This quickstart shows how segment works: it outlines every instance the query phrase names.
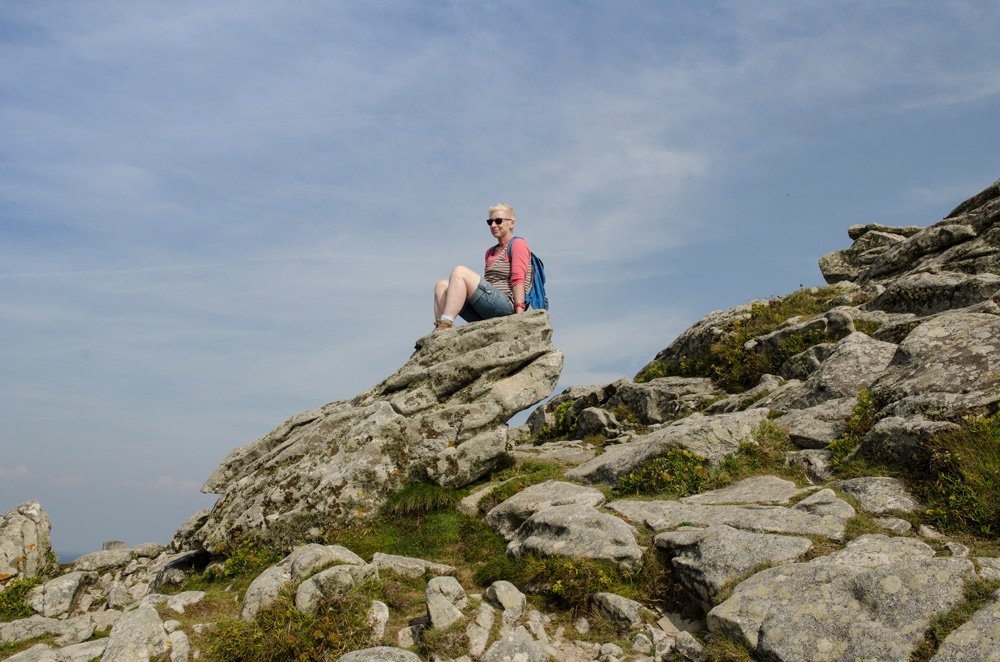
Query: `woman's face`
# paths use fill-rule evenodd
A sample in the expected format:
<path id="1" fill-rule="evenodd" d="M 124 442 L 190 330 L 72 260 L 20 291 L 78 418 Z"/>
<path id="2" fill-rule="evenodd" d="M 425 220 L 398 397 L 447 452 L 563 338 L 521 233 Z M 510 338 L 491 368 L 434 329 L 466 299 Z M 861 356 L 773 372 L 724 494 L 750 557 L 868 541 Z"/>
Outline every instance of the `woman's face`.
<path id="1" fill-rule="evenodd" d="M 490 213 L 490 219 L 505 219 L 499 223 L 495 223 L 490 224 L 490 231 L 493 236 L 499 240 L 507 234 L 513 232 L 514 220 L 508 218 L 506 210 L 498 210 Z"/>

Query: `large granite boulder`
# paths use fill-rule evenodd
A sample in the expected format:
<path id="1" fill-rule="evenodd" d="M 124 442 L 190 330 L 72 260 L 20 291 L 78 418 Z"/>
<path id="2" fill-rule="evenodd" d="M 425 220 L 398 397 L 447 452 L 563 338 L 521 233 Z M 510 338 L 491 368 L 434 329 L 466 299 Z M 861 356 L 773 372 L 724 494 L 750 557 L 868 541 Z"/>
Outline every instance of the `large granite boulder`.
<path id="1" fill-rule="evenodd" d="M 38 501 L 33 500 L 24 503 L 0 517 L 0 590 L 11 580 L 23 577 L 32 577 L 48 567 L 51 548 L 51 519 L 42 509 Z"/>
<path id="2" fill-rule="evenodd" d="M 507 448 L 507 419 L 548 396 L 559 378 L 564 356 L 551 345 L 551 330 L 547 311 L 534 312 L 478 322 L 422 337 L 411 359 L 389 378 L 352 399 L 336 402 L 295 416 L 264 437 L 231 452 L 205 483 L 201 491 L 222 494 L 202 526 L 194 532 L 185 524 L 186 539 L 174 545 L 210 549 L 240 533 L 263 528 L 300 514 L 321 513 L 335 521 L 346 522 L 377 510 L 387 498 L 411 481 L 433 481 L 450 487 L 468 484 L 492 469 Z"/>
<path id="3" fill-rule="evenodd" d="M 886 413 L 909 416 L 925 412 L 932 418 L 956 420 L 966 415 L 990 413 L 1000 398 L 1000 316 L 955 311 L 938 315 L 915 328 L 902 342 L 889 368 L 870 388 L 877 402 L 892 404 Z"/>
<path id="4" fill-rule="evenodd" d="M 725 397 L 726 393 L 716 388 L 709 378 L 661 377 L 644 383 L 626 383 L 621 385 L 607 403 L 609 409 L 621 404 L 629 408 L 643 424 L 648 425 L 672 421 L 703 409 L 706 405 Z"/>
<path id="5" fill-rule="evenodd" d="M 934 616 L 944 613 L 964 599 L 964 581 L 975 576 L 974 566 L 967 558 L 934 558 L 934 549 L 914 539 L 867 535 L 854 540 L 842 551 L 804 563 L 785 564 L 762 571 L 736 586 L 731 597 L 708 612 L 709 630 L 725 633 L 763 658 L 789 662 L 803 660 L 871 660 L 907 662 Z"/>
<path id="6" fill-rule="evenodd" d="M 517 530 L 525 520 L 541 510 L 557 506 L 580 504 L 595 507 L 601 506 L 606 499 L 603 493 L 594 488 L 585 487 L 562 481 L 550 481 L 529 487 L 506 500 L 488 512 L 485 519 L 487 524 L 508 541 L 513 539 Z"/>

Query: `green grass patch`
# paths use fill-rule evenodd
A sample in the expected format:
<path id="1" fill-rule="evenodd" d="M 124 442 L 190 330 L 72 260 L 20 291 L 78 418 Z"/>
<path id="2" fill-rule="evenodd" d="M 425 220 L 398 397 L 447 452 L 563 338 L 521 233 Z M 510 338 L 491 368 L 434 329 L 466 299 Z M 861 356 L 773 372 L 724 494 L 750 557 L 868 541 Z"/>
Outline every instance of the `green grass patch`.
<path id="1" fill-rule="evenodd" d="M 854 324 L 856 331 L 863 333 L 869 336 L 873 336 L 881 327 L 882 323 L 875 321 L 855 319 Z"/>
<path id="2" fill-rule="evenodd" d="M 715 633 L 705 644 L 705 653 L 709 662 L 754 662 L 764 659 L 757 656 L 744 644 L 736 641 L 723 633 Z M 678 654 L 670 660 L 686 660 L 682 655 Z"/>
<path id="3" fill-rule="evenodd" d="M 958 430 L 940 435 L 929 443 L 930 458 L 926 473 L 910 486 L 929 507 L 924 516 L 934 525 L 946 532 L 967 533 L 977 536 L 995 538 L 1000 530 L 1000 413 L 991 417 L 966 420 Z"/>
<path id="4" fill-rule="evenodd" d="M 261 611 L 254 621 L 248 622 L 236 619 L 220 623 L 207 654 L 207 660 L 225 662 L 269 662 L 281 660 L 295 660 L 303 662 L 332 660 L 348 652 L 368 647 L 369 628 L 366 623 L 367 613 L 372 600 L 382 598 L 379 583 L 370 583 L 353 588 L 345 594 L 334 598 L 316 616 L 308 616 L 295 609 L 291 589 L 286 589 L 275 603 Z"/>
<path id="5" fill-rule="evenodd" d="M 629 405 L 624 403 L 620 403 L 606 410 L 615 417 L 618 422 L 621 429 L 634 432 L 640 435 L 644 435 L 649 433 L 649 429 L 638 417 Z"/>
<path id="6" fill-rule="evenodd" d="M 38 577 L 25 578 L 21 577 L 11 582 L 4 591 L 0 593 L 0 622 L 7 622 L 32 616 L 35 612 L 26 604 L 25 599 L 29 591 L 42 583 L 42 578 Z"/>
<path id="7" fill-rule="evenodd" d="M 948 635 L 967 621 L 978 611 L 984 607 L 992 594 L 1000 588 L 1000 580 L 988 580 L 974 579 L 965 582 L 965 593 L 964 600 L 946 613 L 934 618 L 920 645 L 910 658 L 910 662 L 926 662 L 930 660 Z"/>
<path id="8" fill-rule="evenodd" d="M 846 470 L 845 459 L 849 457 L 860 444 L 862 438 L 873 427 L 879 408 L 871 392 L 864 388 L 858 395 L 858 401 L 848 419 L 845 432 L 827 447 L 831 452 L 831 467 L 839 473 Z"/>
<path id="9" fill-rule="evenodd" d="M 730 392 L 742 392 L 756 385 L 763 374 L 774 374 L 784 361 L 816 344 L 834 340 L 824 332 L 811 331 L 790 336 L 773 351 L 759 352 L 744 349 L 743 345 L 749 340 L 775 331 L 788 319 L 797 316 L 807 319 L 832 309 L 829 299 L 837 295 L 836 287 L 825 287 L 813 292 L 811 288 L 801 289 L 786 296 L 752 305 L 748 319 L 733 322 L 727 326 L 720 340 L 712 344 L 704 355 L 683 358 L 675 367 L 660 362 L 647 368 L 634 377 L 637 383 L 665 376 L 710 377 L 720 386 Z"/>
<path id="10" fill-rule="evenodd" d="M 456 489 L 444 487 L 429 483 L 412 483 L 390 497 L 381 511 L 388 516 L 410 517 L 419 516 L 432 512 L 453 508 L 459 502 L 459 493 Z"/>
<path id="11" fill-rule="evenodd" d="M 240 540 L 230 549 L 224 564 L 223 577 L 230 578 L 241 576 L 256 576 L 262 571 L 283 559 L 285 554 L 279 551 L 262 547 L 250 540 Z"/>
<path id="12" fill-rule="evenodd" d="M 662 456 L 653 459 L 631 472 L 620 477 L 618 491 L 622 494 L 647 495 L 662 495 L 679 498 L 713 489 L 718 489 L 751 476 L 766 474 L 778 475 L 800 483 L 806 483 L 802 469 L 793 469 L 785 466 L 785 453 L 796 449 L 789 439 L 787 429 L 777 421 L 765 420 L 754 428 L 751 439 L 741 442 L 737 452 L 724 458 L 717 468 L 710 467 L 705 458 L 684 449 L 671 450 Z"/>

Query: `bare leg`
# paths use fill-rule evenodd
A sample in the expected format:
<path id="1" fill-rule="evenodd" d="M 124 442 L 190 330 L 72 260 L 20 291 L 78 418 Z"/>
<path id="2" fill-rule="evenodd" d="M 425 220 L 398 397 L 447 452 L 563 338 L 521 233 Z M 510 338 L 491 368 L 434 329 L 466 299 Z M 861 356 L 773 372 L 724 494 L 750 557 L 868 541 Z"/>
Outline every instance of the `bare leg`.
<path id="1" fill-rule="evenodd" d="M 435 319 L 439 319 L 443 314 L 453 318 L 458 315 L 467 300 L 479 285 L 480 277 L 477 273 L 463 266 L 456 266 L 451 273 L 448 281 L 439 281 L 435 287 L 434 307 Z"/>

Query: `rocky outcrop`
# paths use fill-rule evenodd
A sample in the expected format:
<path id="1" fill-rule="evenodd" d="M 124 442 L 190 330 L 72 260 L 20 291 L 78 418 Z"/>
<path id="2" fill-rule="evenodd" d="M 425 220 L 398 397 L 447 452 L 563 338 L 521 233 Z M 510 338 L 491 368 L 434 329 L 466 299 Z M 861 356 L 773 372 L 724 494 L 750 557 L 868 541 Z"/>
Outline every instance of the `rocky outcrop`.
<path id="1" fill-rule="evenodd" d="M 0 591 L 8 582 L 21 577 L 32 577 L 48 567 L 51 548 L 51 522 L 49 517 L 43 510 L 38 501 L 33 500 L 24 503 L 0 517 Z"/>
<path id="2" fill-rule="evenodd" d="M 915 540 L 868 535 L 851 542 L 844 550 L 806 563 L 788 564 L 765 570 L 736 586 L 731 597 L 708 613 L 710 629 L 728 634 L 761 656 L 784 661 L 812 659 L 848 660 L 867 659 L 907 662 L 933 617 L 963 600 L 964 580 L 975 575 L 973 565 L 966 559 L 934 558 L 934 549 Z"/>
<path id="3" fill-rule="evenodd" d="M 337 402 L 297 415 L 266 436 L 232 452 L 205 483 L 202 491 L 222 494 L 203 525 L 177 546 L 213 548 L 238 533 L 262 529 L 300 514 L 321 513 L 333 521 L 346 522 L 377 510 L 386 498 L 411 481 L 432 481 L 449 486 L 466 485 L 490 470 L 507 448 L 507 419 L 549 395 L 561 372 L 562 353 L 552 347 L 548 314 L 541 310 L 479 322 L 421 338 L 411 359 L 389 378 L 353 399 Z"/>

